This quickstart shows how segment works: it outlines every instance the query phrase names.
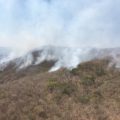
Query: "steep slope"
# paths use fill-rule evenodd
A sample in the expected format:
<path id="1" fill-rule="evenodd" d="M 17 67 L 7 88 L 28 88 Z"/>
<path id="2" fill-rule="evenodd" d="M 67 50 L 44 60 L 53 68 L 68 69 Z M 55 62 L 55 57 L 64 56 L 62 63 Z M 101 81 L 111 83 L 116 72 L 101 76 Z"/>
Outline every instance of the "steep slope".
<path id="1" fill-rule="evenodd" d="M 87 62 L 80 64 L 77 68 L 70 71 L 65 69 L 61 69 L 58 71 L 51 73 L 47 72 L 50 67 L 55 63 L 53 62 L 44 62 L 43 64 L 35 66 L 31 66 L 21 71 L 16 71 L 10 66 L 0 73 L 0 120 L 119 120 L 120 118 L 120 74 L 119 70 L 114 68 L 114 66 L 109 68 L 108 65 L 110 60 L 104 59 L 100 60 L 95 60 Z"/>
<path id="2" fill-rule="evenodd" d="M 23 69 L 32 66 L 36 66 L 45 61 L 49 62 L 54 61 L 54 63 L 52 67 L 51 65 L 50 71 L 54 71 L 59 69 L 62 68 L 72 69 L 78 66 L 80 63 L 85 62 L 96 59 L 103 59 L 107 57 L 108 59 L 108 56 L 111 61 L 111 65 L 113 65 L 113 64 L 117 67 L 119 67 L 120 65 L 120 48 L 106 49 L 85 48 L 80 48 L 62 47 L 45 46 L 38 49 L 32 50 L 28 52 L 23 53 L 17 52 L 13 50 L 14 51 L 11 51 L 7 48 L 0 49 L 0 71 L 2 71 L 11 64 L 17 69 Z"/>

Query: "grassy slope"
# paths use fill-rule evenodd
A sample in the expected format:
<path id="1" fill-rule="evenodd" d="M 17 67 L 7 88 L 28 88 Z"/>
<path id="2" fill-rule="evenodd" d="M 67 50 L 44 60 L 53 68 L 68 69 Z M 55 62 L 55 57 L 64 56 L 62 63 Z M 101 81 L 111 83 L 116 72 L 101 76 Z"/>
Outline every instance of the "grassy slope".
<path id="1" fill-rule="evenodd" d="M 0 120 L 120 120 L 120 72 L 111 68 L 109 70 L 107 66 L 109 61 L 105 60 L 97 60 L 90 62 L 84 63 L 74 70 L 70 71 L 63 69 L 53 73 L 48 73 L 47 70 L 51 65 L 43 64 L 43 67 L 38 66 L 29 68 L 29 69 L 22 72 L 17 73 L 10 67 L 5 70 L 5 71 L 0 73 Z"/>

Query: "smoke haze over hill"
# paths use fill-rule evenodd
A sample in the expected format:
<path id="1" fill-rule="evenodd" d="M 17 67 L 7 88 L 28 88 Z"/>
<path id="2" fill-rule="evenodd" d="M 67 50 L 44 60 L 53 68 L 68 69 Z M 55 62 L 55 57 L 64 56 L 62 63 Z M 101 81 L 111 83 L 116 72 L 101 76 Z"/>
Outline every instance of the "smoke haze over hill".
<path id="1" fill-rule="evenodd" d="M 71 48 L 71 50 L 58 50 L 54 51 L 54 58 L 58 60 L 59 59 L 62 66 L 75 66 L 82 61 L 83 61 L 83 57 L 80 57 L 85 55 L 84 59 L 88 60 L 92 57 L 86 56 L 89 52 L 88 51 L 92 48 L 111 48 L 120 46 L 119 37 L 120 39 L 120 18 L 119 16 L 120 10 L 119 6 L 120 2 L 119 0 L 99 0 L 101 1 L 93 0 L 92 1 L 86 0 L 33 0 L 0 0 L 0 47 L 8 47 L 13 50 L 8 57 L 2 60 L 9 60 L 17 58 L 26 54 L 36 49 L 41 49 L 41 47 L 46 46 L 60 47 L 67 48 Z M 72 59 L 70 63 L 68 63 L 68 59 Z M 62 62 L 60 61 L 62 57 Z M 45 53 L 47 52 L 42 52 Z"/>

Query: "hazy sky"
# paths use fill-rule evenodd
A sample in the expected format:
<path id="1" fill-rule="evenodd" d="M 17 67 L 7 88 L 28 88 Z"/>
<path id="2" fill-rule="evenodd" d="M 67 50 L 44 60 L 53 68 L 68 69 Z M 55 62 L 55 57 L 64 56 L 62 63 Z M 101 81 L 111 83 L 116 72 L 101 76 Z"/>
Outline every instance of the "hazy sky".
<path id="1" fill-rule="evenodd" d="M 18 48 L 22 50 L 27 50 L 35 48 L 44 45 L 67 46 L 67 47 L 71 46 L 73 47 L 77 46 L 82 47 L 115 47 L 120 46 L 120 0 L 0 0 L 0 46 L 9 46 L 14 48 Z"/>

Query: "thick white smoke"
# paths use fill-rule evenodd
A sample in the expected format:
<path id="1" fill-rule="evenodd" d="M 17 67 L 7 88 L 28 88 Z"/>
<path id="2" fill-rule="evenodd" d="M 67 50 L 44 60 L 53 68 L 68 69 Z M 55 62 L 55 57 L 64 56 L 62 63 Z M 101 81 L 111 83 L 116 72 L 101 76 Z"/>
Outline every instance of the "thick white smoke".
<path id="1" fill-rule="evenodd" d="M 54 59 L 57 61 L 54 68 L 51 70 L 59 69 L 57 68 L 63 67 L 72 68 L 77 66 L 80 62 L 92 59 L 96 56 L 91 56 L 89 53 L 92 48 L 111 48 L 120 46 L 119 37 L 120 39 L 120 19 L 119 15 L 120 11 L 119 4 L 120 6 L 120 1 L 118 0 L 113 1 L 113 0 L 71 0 L 0 0 L 0 47 L 8 47 L 12 49 L 12 51 L 8 56 L 1 60 L 1 64 L 9 61 L 19 57 L 25 56 L 32 51 L 36 49 L 43 49 L 40 47 L 47 46 L 53 46 L 54 50 L 50 47 L 49 49 L 45 47 L 42 53 L 36 62 L 37 64 L 46 59 L 49 60 Z M 29 54 L 26 59 L 27 59 L 27 63 L 20 67 L 31 65 L 34 58 Z M 51 53 L 47 51 L 52 51 L 52 55 L 48 55 Z"/>

